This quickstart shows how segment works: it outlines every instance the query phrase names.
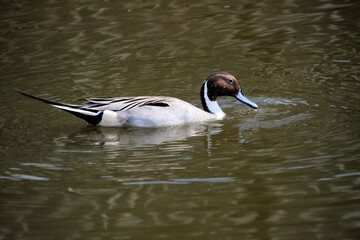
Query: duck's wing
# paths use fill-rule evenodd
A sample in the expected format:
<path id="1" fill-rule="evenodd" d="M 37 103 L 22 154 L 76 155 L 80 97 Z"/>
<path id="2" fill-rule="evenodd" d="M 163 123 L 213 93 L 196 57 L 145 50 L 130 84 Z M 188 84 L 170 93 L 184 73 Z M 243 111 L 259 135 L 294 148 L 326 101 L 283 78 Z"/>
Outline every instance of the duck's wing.
<path id="1" fill-rule="evenodd" d="M 120 111 L 124 111 L 139 107 L 147 106 L 166 107 L 170 107 L 171 98 L 164 97 L 146 96 L 140 97 L 128 97 L 106 98 L 88 98 L 86 99 L 88 102 L 81 106 L 84 108 L 88 108 L 96 110 L 105 110 Z"/>

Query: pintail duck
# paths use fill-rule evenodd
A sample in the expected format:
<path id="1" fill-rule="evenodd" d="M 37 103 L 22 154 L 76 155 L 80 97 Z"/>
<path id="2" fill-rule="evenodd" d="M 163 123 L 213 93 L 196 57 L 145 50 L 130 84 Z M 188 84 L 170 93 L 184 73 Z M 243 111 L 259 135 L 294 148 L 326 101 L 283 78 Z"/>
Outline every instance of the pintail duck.
<path id="1" fill-rule="evenodd" d="M 68 112 L 84 120 L 93 125 L 98 125 L 106 127 L 157 127 L 168 126 L 223 119 L 225 114 L 218 105 L 217 97 L 222 96 L 231 96 L 251 107 L 257 109 L 257 105 L 245 97 L 235 77 L 226 72 L 214 72 L 203 82 L 200 93 L 201 101 L 204 110 L 196 107 L 189 103 L 173 97 L 151 96 L 129 97 L 101 98 L 88 98 L 86 103 L 82 105 L 76 105 L 56 102 L 32 95 L 19 90 L 16 91 L 25 96 L 36 99 Z"/>

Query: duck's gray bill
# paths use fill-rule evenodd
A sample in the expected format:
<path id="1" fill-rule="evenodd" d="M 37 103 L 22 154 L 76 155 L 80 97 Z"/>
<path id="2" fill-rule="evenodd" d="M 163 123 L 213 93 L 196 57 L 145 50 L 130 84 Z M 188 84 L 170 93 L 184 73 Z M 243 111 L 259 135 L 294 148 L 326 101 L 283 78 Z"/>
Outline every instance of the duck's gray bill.
<path id="1" fill-rule="evenodd" d="M 251 107 L 256 109 L 258 108 L 257 104 L 256 104 L 253 102 L 247 99 L 244 95 L 241 90 L 240 90 L 236 96 L 235 94 L 236 99 L 237 99 L 243 103 L 244 103 Z"/>

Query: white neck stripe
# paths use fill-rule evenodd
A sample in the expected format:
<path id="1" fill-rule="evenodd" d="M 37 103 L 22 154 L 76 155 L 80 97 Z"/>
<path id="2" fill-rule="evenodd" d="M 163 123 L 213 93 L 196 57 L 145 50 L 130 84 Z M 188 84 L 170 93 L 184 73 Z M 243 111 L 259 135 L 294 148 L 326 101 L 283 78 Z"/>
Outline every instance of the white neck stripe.
<path id="1" fill-rule="evenodd" d="M 215 101 L 211 101 L 208 96 L 207 80 L 206 82 L 205 80 L 204 85 L 204 95 L 205 103 L 210 112 L 216 114 L 219 119 L 223 119 L 221 118 L 225 117 L 225 113 L 222 110 L 218 104 L 216 100 Z"/>

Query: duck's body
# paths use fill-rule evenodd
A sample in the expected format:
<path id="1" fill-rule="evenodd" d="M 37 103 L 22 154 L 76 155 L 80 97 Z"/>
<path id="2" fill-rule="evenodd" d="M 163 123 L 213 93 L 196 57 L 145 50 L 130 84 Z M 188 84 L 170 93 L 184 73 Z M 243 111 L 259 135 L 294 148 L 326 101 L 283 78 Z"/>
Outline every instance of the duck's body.
<path id="1" fill-rule="evenodd" d="M 94 109 L 103 110 L 103 118 L 98 124 L 102 126 L 114 126 L 156 127 L 185 124 L 186 123 L 203 122 L 203 121 L 216 120 L 222 118 L 217 114 L 209 113 L 196 107 L 189 103 L 179 99 L 170 97 L 165 97 L 146 96 L 142 97 L 120 98 L 114 98 L 111 104 L 98 107 L 91 107 Z M 137 104 L 141 105 L 142 102 L 144 105 L 131 108 L 131 104 L 135 105 Z M 117 111 L 117 109 L 122 109 L 126 108 L 122 111 Z"/>
<path id="2" fill-rule="evenodd" d="M 219 106 L 216 100 L 216 96 L 232 96 L 236 98 L 240 101 L 256 109 L 257 105 L 244 97 L 236 80 L 232 75 L 224 72 L 216 72 L 209 76 L 203 83 L 200 94 L 202 103 L 204 110 L 196 107 L 191 104 L 179 99 L 170 97 L 149 96 L 135 97 L 103 98 L 90 98 L 86 99 L 88 102 L 82 105 L 74 105 L 62 103 L 58 103 L 45 99 L 31 95 L 21 91 L 17 91 L 23 95 L 39 100 L 66 111 L 85 120 L 92 125 L 98 125 L 106 127 L 159 127 L 177 125 L 223 119 L 225 114 Z"/>

